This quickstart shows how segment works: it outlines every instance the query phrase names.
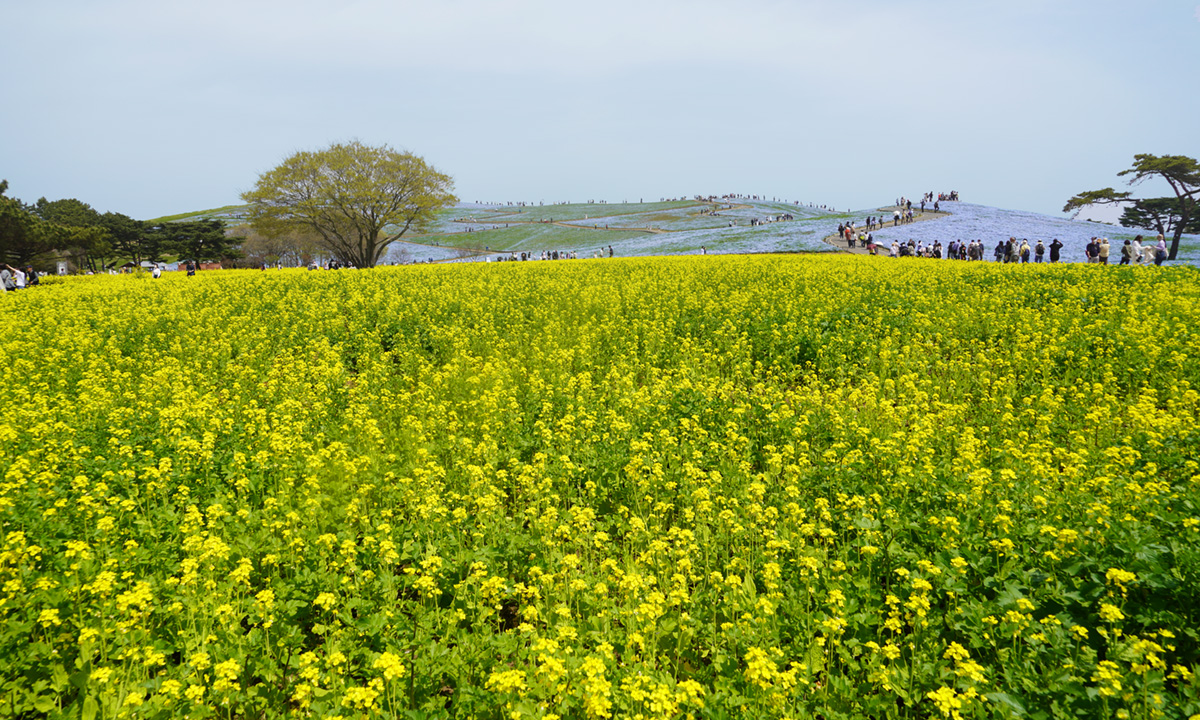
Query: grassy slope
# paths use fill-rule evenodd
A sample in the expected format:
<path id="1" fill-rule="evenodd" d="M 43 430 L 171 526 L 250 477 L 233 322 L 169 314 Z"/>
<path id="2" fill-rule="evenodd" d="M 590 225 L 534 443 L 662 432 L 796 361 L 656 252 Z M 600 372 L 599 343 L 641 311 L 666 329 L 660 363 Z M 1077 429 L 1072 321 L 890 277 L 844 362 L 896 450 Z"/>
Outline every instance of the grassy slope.
<path id="1" fill-rule="evenodd" d="M 712 252 L 825 251 L 819 240 L 849 215 L 775 202 L 738 202 L 730 209 L 728 203 L 707 204 L 690 200 L 648 203 L 577 204 L 522 207 L 460 207 L 442 212 L 425 234 L 405 236 L 408 243 L 475 250 L 508 251 L 574 250 L 588 256 L 599 247 L 613 246 L 618 256 L 687 253 L 706 247 Z M 751 227 L 749 221 L 788 212 L 797 220 Z M 702 212 L 711 209 L 718 210 L 718 216 Z"/>
<path id="2" fill-rule="evenodd" d="M 245 205 L 230 205 L 223 207 L 164 216 L 147 220 L 151 223 L 165 223 L 185 220 L 218 219 L 228 222 L 232 221 L 234 214 L 246 212 L 249 206 Z"/>

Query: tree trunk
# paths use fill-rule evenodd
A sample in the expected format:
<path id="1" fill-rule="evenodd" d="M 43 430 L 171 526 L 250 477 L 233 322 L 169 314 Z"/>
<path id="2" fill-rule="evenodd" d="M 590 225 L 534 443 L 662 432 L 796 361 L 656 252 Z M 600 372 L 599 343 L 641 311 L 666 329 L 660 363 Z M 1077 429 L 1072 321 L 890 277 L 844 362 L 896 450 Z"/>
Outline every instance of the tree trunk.
<path id="1" fill-rule="evenodd" d="M 1181 195 L 1179 208 L 1180 212 L 1180 217 L 1174 231 L 1168 259 L 1172 261 L 1176 259 L 1178 248 L 1184 229 L 1189 226 L 1192 215 L 1192 211 L 1198 206 L 1196 202 L 1186 195 Z"/>

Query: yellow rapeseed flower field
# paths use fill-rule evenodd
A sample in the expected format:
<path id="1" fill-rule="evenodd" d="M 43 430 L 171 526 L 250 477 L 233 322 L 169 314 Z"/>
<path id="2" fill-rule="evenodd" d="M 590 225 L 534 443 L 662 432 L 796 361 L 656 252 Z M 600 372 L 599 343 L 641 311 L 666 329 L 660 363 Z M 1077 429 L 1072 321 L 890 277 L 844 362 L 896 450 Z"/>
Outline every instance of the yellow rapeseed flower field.
<path id="1" fill-rule="evenodd" d="M 1200 711 L 1200 287 L 1195 270 L 888 261 L 872 257 L 703 257 L 389 268 L 332 272 L 239 272 L 74 278 L 0 297 L 0 715 L 67 717 L 712 718 L 1190 717 Z"/>

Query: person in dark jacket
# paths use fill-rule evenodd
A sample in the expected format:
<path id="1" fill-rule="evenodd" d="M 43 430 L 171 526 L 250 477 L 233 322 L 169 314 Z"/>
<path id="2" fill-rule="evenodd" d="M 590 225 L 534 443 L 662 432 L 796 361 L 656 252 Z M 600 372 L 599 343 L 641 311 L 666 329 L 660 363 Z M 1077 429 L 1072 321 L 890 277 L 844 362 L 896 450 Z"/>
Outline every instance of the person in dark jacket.
<path id="1" fill-rule="evenodd" d="M 1050 245 L 1050 263 L 1058 263 L 1060 259 L 1060 251 L 1063 245 L 1056 237 Z"/>
<path id="2" fill-rule="evenodd" d="M 1134 253 L 1131 241 L 1127 239 L 1124 242 L 1121 252 L 1121 256 L 1120 265 L 1129 265 Z"/>

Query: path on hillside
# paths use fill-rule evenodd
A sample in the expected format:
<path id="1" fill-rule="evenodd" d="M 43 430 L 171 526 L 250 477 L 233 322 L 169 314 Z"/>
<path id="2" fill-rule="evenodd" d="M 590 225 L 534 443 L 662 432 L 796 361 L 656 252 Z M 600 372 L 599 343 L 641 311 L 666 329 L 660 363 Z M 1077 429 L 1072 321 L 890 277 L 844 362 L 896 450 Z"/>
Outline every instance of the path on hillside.
<path id="1" fill-rule="evenodd" d="M 562 227 L 591 230 L 601 230 L 613 232 L 641 232 L 649 234 L 657 234 L 671 231 L 650 227 L 615 227 L 576 224 L 581 219 L 558 221 L 513 219 L 513 216 L 518 216 L 523 213 L 518 210 L 505 212 L 478 219 L 454 219 L 453 222 L 471 225 L 476 224 L 485 225 L 491 223 L 503 222 L 507 225 L 511 224 L 556 225 Z M 643 211 L 641 212 L 620 212 L 597 216 L 601 218 L 612 217 L 634 216 L 657 211 Z M 716 204 L 705 201 L 681 201 L 689 204 L 682 205 L 679 209 Z M 604 208 L 604 204 L 592 204 L 591 206 Z M 585 216 L 584 220 L 590 219 Z"/>
<path id="2" fill-rule="evenodd" d="M 847 246 L 844 237 L 835 232 L 823 238 L 823 242 L 835 248 L 839 251 L 847 253 L 869 255 L 869 249 L 857 244 L 852 248 Z M 894 226 L 889 223 L 883 223 L 879 230 L 894 227 L 902 227 L 913 223 L 939 219 L 947 217 L 952 213 L 946 211 L 934 212 L 930 209 L 915 215 L 912 222 Z M 892 207 L 878 208 L 877 212 L 888 216 L 900 207 Z M 887 255 L 891 246 L 885 247 L 882 242 L 876 241 L 876 243 L 882 250 L 881 254 Z"/>
<path id="3" fill-rule="evenodd" d="M 564 228 L 607 232 L 642 233 L 650 235 L 664 234 L 681 231 L 653 227 L 653 223 L 647 223 L 647 227 L 613 226 L 578 224 L 583 220 L 595 220 L 639 215 L 659 211 L 649 210 L 638 212 L 619 212 L 592 218 L 556 221 L 541 219 L 518 219 L 523 213 L 519 210 L 503 210 L 498 213 L 478 218 L 454 218 L 451 223 L 482 226 L 480 233 L 503 229 L 486 226 L 503 224 L 506 228 L 512 225 L 552 225 Z M 418 248 L 437 248 L 455 253 L 454 257 L 439 259 L 435 263 L 469 260 L 481 257 L 522 252 L 521 250 L 497 250 L 461 245 L 440 245 L 412 240 L 399 239 L 394 242 Z M 699 210 L 686 214 L 697 217 L 704 216 L 722 219 L 721 211 L 755 209 L 753 205 L 729 199 L 718 201 L 691 201 L 677 209 L 689 210 L 699 208 L 709 208 L 711 212 L 705 213 Z M 822 239 L 828 244 L 841 250 L 856 253 L 866 253 L 864 248 L 846 248 L 838 235 L 834 234 Z M 434 233 L 418 236 L 422 240 L 432 240 L 436 238 L 461 238 L 469 231 Z M 930 211 L 913 219 L 918 221 L 943 217 L 949 213 L 934 213 Z M 880 209 L 881 214 L 892 209 Z M 603 208 L 602 204 L 595 207 Z"/>
<path id="4" fill-rule="evenodd" d="M 611 232 L 635 232 L 649 234 L 662 234 L 674 231 L 651 227 L 606 226 L 577 224 L 579 220 L 567 221 L 527 220 L 514 218 L 523 214 L 518 210 L 514 210 L 476 219 L 464 219 L 456 218 L 451 222 L 469 225 L 483 225 L 504 223 L 506 227 L 513 224 L 536 225 L 553 225 L 565 228 Z M 509 253 L 523 251 L 498 250 L 494 251 L 481 248 L 474 248 L 463 246 L 436 246 L 462 251 L 463 255 L 453 258 L 435 261 L 440 262 L 468 259 L 487 255 Z M 748 208 L 748 205 L 702 201 L 684 201 L 691 204 L 681 206 L 681 209 L 704 206 L 728 205 L 732 208 Z M 436 233 L 419 236 L 423 238 L 450 237 L 461 237 L 464 233 Z M 634 216 L 652 211 L 615 213 L 599 217 L 611 217 Z M 429 243 L 424 243 L 402 240 L 396 242 L 419 247 L 429 247 Z M 482 229 L 478 232 L 501 229 L 494 227 Z"/>

